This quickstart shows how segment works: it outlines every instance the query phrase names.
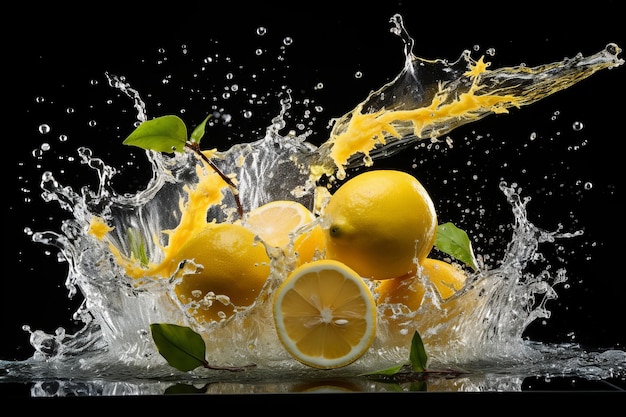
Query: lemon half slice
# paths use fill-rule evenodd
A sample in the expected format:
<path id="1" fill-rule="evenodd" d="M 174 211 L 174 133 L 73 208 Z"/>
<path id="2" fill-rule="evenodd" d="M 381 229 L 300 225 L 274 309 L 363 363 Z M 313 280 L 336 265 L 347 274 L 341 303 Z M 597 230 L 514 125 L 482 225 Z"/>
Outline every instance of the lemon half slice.
<path id="1" fill-rule="evenodd" d="M 254 209 L 249 212 L 245 221 L 245 225 L 258 235 L 262 239 L 267 243 L 276 247 L 285 247 L 289 242 L 291 235 L 300 228 L 314 220 L 314 216 L 312 212 L 302 204 L 295 201 L 285 200 L 277 200 L 265 204 Z"/>
<path id="2" fill-rule="evenodd" d="M 353 270 L 340 262 L 332 260 L 318 260 L 297 267 L 281 284 L 274 295 L 273 311 L 276 328 L 280 341 L 292 357 L 304 364 L 315 368 L 328 369 L 343 367 L 355 361 L 363 355 L 373 343 L 376 333 L 376 305 L 373 295 L 364 280 Z"/>

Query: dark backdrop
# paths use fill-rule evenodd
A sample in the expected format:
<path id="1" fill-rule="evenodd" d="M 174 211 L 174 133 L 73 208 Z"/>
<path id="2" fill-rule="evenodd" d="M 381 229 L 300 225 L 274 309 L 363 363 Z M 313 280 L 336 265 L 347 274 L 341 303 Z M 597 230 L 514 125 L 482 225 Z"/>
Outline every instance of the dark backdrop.
<path id="1" fill-rule="evenodd" d="M 2 338 L 0 359 L 27 359 L 32 353 L 23 324 L 52 333 L 57 327 L 76 328 L 71 316 L 82 300 L 79 295 L 69 301 L 64 283 L 67 265 L 57 261 L 54 249 L 33 243 L 23 230 L 59 230 L 59 219 L 68 216 L 54 203 L 42 203 L 37 185 L 43 171 L 49 170 L 73 188 L 95 184 L 92 172 L 65 158 L 83 144 L 111 165 L 135 152 L 120 145 L 135 116 L 129 103 L 112 95 L 103 73 L 122 75 L 144 96 L 152 117 L 181 111 L 190 124 L 198 124 L 206 114 L 206 104 L 225 91 L 215 88 L 205 95 L 184 89 L 185 85 L 199 86 L 197 71 L 203 59 L 215 53 L 232 57 L 235 80 L 258 69 L 259 84 L 243 83 L 276 94 L 284 84 L 292 88 L 296 98 L 312 97 L 323 110 L 314 122 L 313 142 L 323 140 L 328 119 L 346 114 L 371 91 L 391 80 L 403 66 L 401 40 L 389 33 L 391 15 L 399 11 L 416 42 L 415 53 L 421 57 L 457 59 L 463 49 L 495 47 L 494 66 L 555 62 L 580 52 L 586 55 L 600 51 L 610 41 L 626 47 L 622 21 L 615 1 L 595 1 L 581 8 L 566 6 L 545 10 L 541 2 L 520 2 L 518 6 L 476 3 L 476 7 L 425 6 L 423 2 L 389 2 L 367 6 L 365 2 L 347 2 L 338 11 L 325 5 L 274 5 L 252 6 L 182 1 L 167 6 L 128 7 L 121 2 L 66 8 L 50 5 L 21 6 L 4 20 L 17 20 L 11 31 L 4 27 L 4 64 L 5 166 L 9 199 L 4 199 L 4 217 L 8 232 L 4 235 L 5 271 L 2 278 Z M 569 282 L 558 287 L 560 297 L 547 303 L 553 317 L 531 324 L 526 335 L 531 339 L 549 342 L 580 342 L 587 346 L 624 348 L 624 275 L 622 239 L 624 229 L 623 132 L 625 86 L 624 67 L 599 73 L 565 91 L 505 116 L 491 116 L 450 133 L 455 148 L 447 152 L 409 150 L 380 163 L 380 167 L 417 165 L 414 172 L 429 189 L 444 221 L 464 220 L 478 248 L 490 246 L 479 239 L 494 239 L 492 246 L 507 242 L 497 231 L 497 225 L 511 221 L 509 209 L 497 187 L 499 179 L 517 183 L 530 198 L 529 217 L 540 227 L 554 231 L 560 222 L 568 229 L 585 229 L 584 238 L 565 244 L 561 255 L 567 258 Z M 270 99 L 267 106 L 254 106 L 255 118 L 241 118 L 241 109 L 248 105 L 235 99 L 222 101 L 236 117 L 231 127 L 216 128 L 228 139 L 213 145 L 224 149 L 235 142 L 256 140 L 279 109 Z M 120 190 L 133 191 L 148 179 L 139 157 L 133 166 L 127 166 L 115 181 Z M 477 203 L 494 210 L 477 228 L 458 206 Z M 277 59 L 282 39 L 292 37 L 283 62 Z M 53 128 L 46 137 L 37 131 L 42 122 Z M 51 144 L 40 159 L 34 156 L 44 142 Z M 268 50 L 257 62 L 253 51 L 260 46 Z M 254 32 L 261 26 L 268 28 L 263 38 Z M 585 124 L 581 132 L 571 128 L 576 121 Z M 493 236 L 479 236 L 478 229 L 495 232 Z M 230 84 L 219 78 L 217 85 Z"/>

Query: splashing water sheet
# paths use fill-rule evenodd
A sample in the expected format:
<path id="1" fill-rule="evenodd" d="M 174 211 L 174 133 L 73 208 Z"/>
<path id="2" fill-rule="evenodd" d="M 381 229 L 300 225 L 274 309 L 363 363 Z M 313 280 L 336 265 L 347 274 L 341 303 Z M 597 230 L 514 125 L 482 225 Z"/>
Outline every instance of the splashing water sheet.
<path id="1" fill-rule="evenodd" d="M 106 50 L 120 59 L 86 61 L 82 74 L 74 66 L 80 59 L 53 48 L 29 62 L 41 71 L 36 83 L 17 90 L 24 107 L 10 162 L 15 196 L 4 212 L 12 231 L 8 259 L 18 265 L 3 277 L 3 350 L 0 359 L 0 384 L 35 397 L 160 395 L 169 393 L 250 394 L 297 392 L 530 391 L 562 381 L 558 387 L 624 391 L 626 375 L 623 311 L 624 290 L 617 246 L 623 215 L 623 181 L 618 173 L 624 73 L 621 39 L 590 36 L 580 45 L 535 35 L 525 44 L 503 41 L 505 33 L 467 28 L 467 36 L 433 38 L 436 23 L 424 24 L 424 13 L 400 5 L 384 18 L 370 16 L 366 24 L 352 26 L 327 18 L 342 30 L 312 36 L 287 18 L 241 22 L 226 28 L 208 25 L 183 42 L 141 43 L 127 39 L 123 48 L 111 37 Z M 451 221 L 467 231 L 481 267 L 469 273 L 468 284 L 449 303 L 427 296 L 418 328 L 429 356 L 429 368 L 461 370 L 455 377 L 428 378 L 424 384 L 381 382 L 361 375 L 407 361 L 411 334 L 394 337 L 383 320 L 371 350 L 351 365 L 331 371 L 314 370 L 298 363 L 280 346 L 271 318 L 270 294 L 284 276 L 278 260 L 257 302 L 221 326 L 194 327 L 205 336 L 208 362 L 232 367 L 254 363 L 256 368 L 237 373 L 200 368 L 189 372 L 178 372 L 156 351 L 148 326 L 155 322 L 191 323 L 171 297 L 171 276 L 158 268 L 176 242 L 188 238 L 177 226 L 199 212 L 221 221 L 231 221 L 236 206 L 231 194 L 216 185 L 191 153 L 163 154 L 122 145 L 124 138 L 143 121 L 174 113 L 192 127 L 211 114 L 203 144 L 221 171 L 235 175 L 244 211 L 277 199 L 296 200 L 313 209 L 319 184 L 332 188 L 363 170 L 392 167 L 410 172 L 424 184 L 434 199 L 440 222 Z M 134 266 L 127 237 L 131 230 L 147 242 L 148 271 Z M 213 191 L 221 196 L 214 205 L 206 196 Z"/>

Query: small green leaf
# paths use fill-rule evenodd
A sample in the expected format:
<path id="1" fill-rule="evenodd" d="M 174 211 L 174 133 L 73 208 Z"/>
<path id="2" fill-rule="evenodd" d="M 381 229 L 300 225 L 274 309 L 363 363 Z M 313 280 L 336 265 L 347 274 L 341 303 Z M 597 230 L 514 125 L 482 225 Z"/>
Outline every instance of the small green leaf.
<path id="1" fill-rule="evenodd" d="M 162 323 L 155 323 L 150 325 L 152 336 L 159 352 L 168 362 L 172 366 L 179 370 L 184 372 L 192 370 L 200 366 L 204 366 L 206 362 L 205 358 L 206 348 L 204 341 L 200 335 L 187 327 L 172 324 Z"/>
<path id="2" fill-rule="evenodd" d="M 167 115 L 143 122 L 124 140 L 123 144 L 127 145 L 136 146 L 148 150 L 167 153 L 178 152 L 183 152 L 187 138 L 187 130 L 185 124 L 178 116 L 172 115 Z"/>
<path id="3" fill-rule="evenodd" d="M 467 265 L 471 267 L 474 271 L 478 270 L 476 259 L 474 255 L 471 243 L 466 232 L 458 228 L 452 223 L 448 222 L 439 225 L 437 231 L 435 243 L 435 247 L 439 250 L 463 262 Z"/>
<path id="4" fill-rule="evenodd" d="M 410 359 L 411 367 L 414 372 L 423 372 L 426 370 L 427 360 L 427 355 L 421 337 L 416 330 L 412 339 L 410 354 Z"/>
<path id="5" fill-rule="evenodd" d="M 401 364 L 392 367 L 380 370 L 362 374 L 363 375 L 378 375 L 389 376 L 397 374 L 404 366 L 405 365 Z"/>
<path id="6" fill-rule="evenodd" d="M 141 266 L 145 267 L 149 264 L 149 259 L 147 253 L 145 242 L 143 238 L 137 229 L 130 227 L 132 228 L 127 229 L 127 235 L 130 249 L 132 254 L 136 259 L 140 261 Z"/>
<path id="7" fill-rule="evenodd" d="M 199 144 L 201 140 L 205 133 L 206 123 L 212 116 L 213 115 L 208 115 L 201 124 L 196 127 L 193 131 L 190 137 L 191 142 L 195 142 L 195 143 Z"/>

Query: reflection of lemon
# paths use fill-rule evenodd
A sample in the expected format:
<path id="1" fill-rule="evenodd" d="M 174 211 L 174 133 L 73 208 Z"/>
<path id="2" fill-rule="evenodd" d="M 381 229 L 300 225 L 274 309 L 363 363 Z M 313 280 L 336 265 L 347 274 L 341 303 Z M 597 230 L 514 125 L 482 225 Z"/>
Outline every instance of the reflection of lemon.
<path id="1" fill-rule="evenodd" d="M 273 310 L 277 333 L 286 350 L 297 360 L 309 366 L 324 369 L 338 368 L 352 363 L 364 354 L 373 342 L 376 332 L 376 307 L 374 299 L 367 285 L 355 271 L 339 262 L 331 260 L 317 260 L 297 267 L 283 282 L 276 291 L 273 304 Z"/>
<path id="2" fill-rule="evenodd" d="M 417 267 L 415 260 L 422 260 L 429 254 L 434 245 L 436 234 L 437 218 L 433 202 L 425 189 L 416 178 L 407 173 L 393 170 L 373 170 L 358 175 L 344 183 L 330 198 L 324 213 L 327 220 L 326 236 L 327 258 L 339 260 L 352 268 L 364 278 L 386 279 L 415 274 Z"/>
<path id="3" fill-rule="evenodd" d="M 311 211 L 299 202 L 287 200 L 276 200 L 258 207 L 250 211 L 246 217 L 245 225 L 260 237 L 266 243 L 275 247 L 284 248 L 294 239 L 293 249 L 297 256 L 298 265 L 311 261 L 317 252 L 324 251 L 324 236 L 321 226 L 314 224 L 315 216 Z M 312 227 L 308 229 L 304 227 L 308 225 Z"/>
<path id="4" fill-rule="evenodd" d="M 235 306 L 246 307 L 253 303 L 270 274 L 269 259 L 264 246 L 255 240 L 255 234 L 241 225 L 224 223 L 220 224 L 211 224 L 194 234 L 181 248 L 177 255 L 178 261 L 189 260 L 201 265 L 197 272 L 183 276 L 182 281 L 175 286 L 175 291 L 180 301 L 187 306 L 189 312 L 200 323 L 220 320 L 233 315 Z"/>
<path id="5" fill-rule="evenodd" d="M 378 296 L 377 300 L 378 304 L 400 304 L 405 306 L 411 311 L 415 311 L 421 306 L 425 291 L 423 282 L 417 274 L 407 278 L 400 278 L 384 280 L 376 287 L 375 292 Z M 460 267 L 440 260 L 429 258 L 425 258 L 420 263 L 422 277 L 427 278 L 434 286 L 443 300 L 447 299 L 464 286 L 466 278 L 466 275 Z"/>

